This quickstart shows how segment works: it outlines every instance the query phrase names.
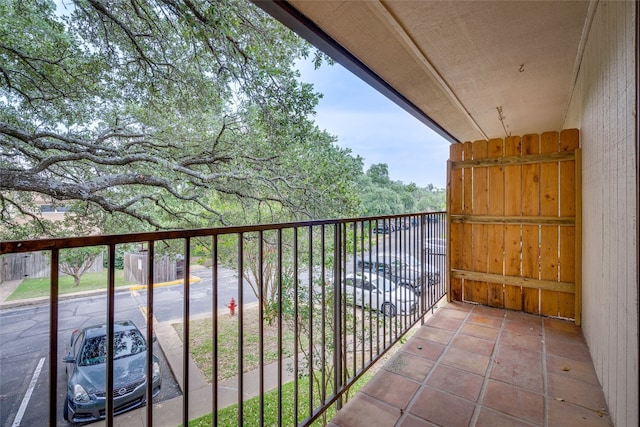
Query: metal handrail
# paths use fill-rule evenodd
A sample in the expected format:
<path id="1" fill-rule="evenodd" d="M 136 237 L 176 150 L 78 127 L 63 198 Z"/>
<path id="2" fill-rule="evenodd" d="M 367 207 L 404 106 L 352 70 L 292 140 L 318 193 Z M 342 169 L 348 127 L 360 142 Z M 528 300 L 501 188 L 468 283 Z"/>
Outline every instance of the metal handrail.
<path id="1" fill-rule="evenodd" d="M 272 306 L 259 304 L 259 346 L 264 351 L 264 309 L 275 310 L 278 346 L 278 425 L 283 423 L 282 391 L 284 362 L 283 337 L 286 322 L 294 322 L 293 376 L 295 383 L 294 419 L 296 425 L 308 425 L 323 416 L 330 406 L 340 409 L 352 385 L 405 335 L 445 294 L 446 272 L 443 261 L 426 251 L 425 244 L 428 235 L 445 236 L 446 213 L 438 212 L 258 225 L 50 239 L 0 242 L 0 255 L 39 251 L 51 251 L 51 277 L 49 349 L 49 425 L 55 425 L 60 413 L 57 399 L 58 341 L 59 255 L 61 250 L 91 246 L 105 246 L 108 252 L 107 317 L 107 344 L 112 342 L 115 317 L 115 299 L 114 278 L 116 249 L 118 245 L 143 242 L 151 259 L 158 252 L 158 241 L 180 240 L 184 241 L 185 275 L 182 285 L 184 293 L 182 314 L 183 334 L 182 423 L 188 425 L 190 396 L 189 375 L 189 323 L 191 319 L 190 292 L 190 253 L 194 239 L 210 238 L 212 263 L 213 345 L 212 409 L 214 426 L 218 423 L 218 333 L 219 276 L 221 239 L 232 237 L 238 243 L 234 268 L 238 271 L 238 335 L 242 336 L 244 328 L 243 291 L 248 285 L 242 273 L 253 264 L 246 254 L 254 250 L 257 262 L 257 297 L 262 300 L 264 284 L 270 280 L 275 281 Z M 150 344 L 154 335 L 154 262 L 147 262 L 147 340 Z M 246 357 L 242 339 L 238 343 L 238 426 L 244 423 L 243 363 Z M 298 378 L 317 375 L 319 386 L 309 379 L 308 396 L 316 396 L 303 401 L 299 395 Z M 378 274 L 378 290 L 367 289 L 372 283 L 350 288 L 347 283 L 372 274 Z M 264 355 L 259 354 L 260 412 L 265 408 Z M 113 390 L 113 350 L 110 345 L 107 352 L 107 388 Z M 113 425 L 113 393 L 106 392 L 106 425 Z M 154 405 L 146 405 L 146 425 L 153 425 Z M 430 264 L 439 264 L 439 282 L 433 283 Z M 152 377 L 152 358 L 149 350 L 147 357 L 147 379 Z M 408 285 L 392 290 L 392 280 L 406 281 Z M 403 295 L 410 297 L 409 286 L 416 291 L 415 299 L 404 302 Z M 152 384 L 147 380 L 146 397 L 151 402 Z M 270 266 L 271 276 L 265 277 L 265 266 Z M 392 264 L 400 259 L 408 259 L 403 265 Z M 264 252 L 267 248 L 273 251 L 273 256 Z M 287 310 L 288 303 L 293 305 L 292 311 Z"/>

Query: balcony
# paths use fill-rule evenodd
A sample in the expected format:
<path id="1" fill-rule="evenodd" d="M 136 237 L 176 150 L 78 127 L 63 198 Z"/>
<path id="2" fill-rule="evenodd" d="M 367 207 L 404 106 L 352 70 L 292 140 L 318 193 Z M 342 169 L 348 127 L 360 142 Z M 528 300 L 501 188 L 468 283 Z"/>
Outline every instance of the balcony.
<path id="1" fill-rule="evenodd" d="M 253 425 L 257 424 L 304 425 L 328 423 L 335 426 L 378 425 L 571 425 L 588 421 L 592 425 L 610 425 L 606 407 L 581 331 L 570 322 L 482 306 L 444 301 L 447 279 L 446 256 L 427 245 L 445 235 L 446 213 L 411 215 L 228 228 L 1 243 L 1 254 L 47 251 L 51 261 L 51 291 L 48 297 L 29 301 L 5 302 L 2 306 L 2 396 L 19 389 L 15 399 L 3 400 L 2 424 L 27 425 L 47 417 L 50 425 L 65 425 L 63 418 L 67 381 L 63 363 L 71 330 L 99 322 L 107 323 L 106 334 L 115 334 L 114 322 L 128 318 L 140 328 L 162 361 L 163 393 L 153 398 L 153 404 L 117 415 L 118 379 L 114 348 L 107 348 L 104 385 L 113 392 L 104 394 L 105 425 L 183 425 L 211 413 L 200 425 Z M 133 244 L 143 248 L 148 259 L 158 259 L 165 248 L 180 248 L 183 258 L 191 260 L 193 248 L 207 246 L 212 267 L 191 264 L 180 281 L 153 284 L 155 263 L 144 262 L 145 275 L 152 286 L 115 287 L 116 248 Z M 60 295 L 58 262 L 66 249 L 102 245 L 108 255 L 108 279 L 103 289 L 87 294 Z M 194 346 L 189 338 L 196 335 L 194 321 L 209 319 L 211 342 L 209 370 L 195 363 Z M 48 341 L 27 358 L 16 349 L 24 345 L 24 336 L 39 330 Z M 34 384 L 29 400 L 10 371 L 15 370 Z M 225 341 L 225 322 L 231 319 L 239 339 Z M 228 303 L 230 274 L 236 306 L 232 317 Z M 31 375 L 30 364 L 39 357 L 42 376 Z M 151 352 L 147 352 L 145 375 L 153 375 Z M 144 398 L 155 395 L 151 382 L 145 382 Z M 48 403 L 32 410 L 28 400 Z M 20 331 L 20 326 L 35 321 L 39 324 Z M 401 302 L 410 293 L 414 297 L 408 305 Z M 370 277 L 369 283 L 357 284 L 357 279 Z M 388 292 L 392 282 L 398 284 L 396 292 Z M 236 363 L 231 374 L 225 365 Z M 388 295 L 377 302 L 375 295 Z M 275 353 L 268 345 L 275 340 Z M 257 334 L 248 330 L 257 324 Z"/>
<path id="2" fill-rule="evenodd" d="M 347 427 L 372 425 L 405 426 L 612 426 L 602 391 L 580 328 L 567 321 L 542 317 L 513 311 L 457 302 L 442 304 L 387 363 L 333 419 L 330 426 Z"/>

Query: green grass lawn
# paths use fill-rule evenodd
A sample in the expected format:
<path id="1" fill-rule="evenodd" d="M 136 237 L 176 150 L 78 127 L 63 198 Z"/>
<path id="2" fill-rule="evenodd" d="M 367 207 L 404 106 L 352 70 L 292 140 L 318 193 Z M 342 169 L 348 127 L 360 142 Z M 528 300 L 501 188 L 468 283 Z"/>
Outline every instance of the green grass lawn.
<path id="1" fill-rule="evenodd" d="M 294 405 L 295 385 L 293 381 L 283 385 L 282 390 L 282 425 L 293 426 L 297 424 L 308 416 L 309 400 L 309 377 L 305 376 L 298 379 L 298 420 L 293 419 L 295 411 Z M 265 392 L 263 414 L 265 426 L 278 426 L 278 389 Z M 243 402 L 243 416 L 242 425 L 253 426 L 260 426 L 260 401 L 259 396 Z M 233 427 L 238 426 L 238 405 L 234 404 L 218 411 L 218 425 L 224 427 Z M 212 413 L 189 422 L 189 427 L 203 427 L 212 425 Z M 349 396 L 353 396 L 374 374 L 367 373 L 354 384 L 349 392 Z M 335 414 L 335 407 L 331 406 L 325 413 L 327 423 Z M 318 426 L 324 425 L 322 416 L 311 425 Z M 313 401 L 318 401 L 317 394 Z"/>
<path id="2" fill-rule="evenodd" d="M 259 366 L 259 355 L 262 351 L 265 364 L 277 361 L 279 353 L 277 338 L 278 330 L 277 325 L 270 325 L 264 324 L 263 336 L 264 340 L 263 347 L 259 346 L 258 307 L 244 309 L 245 320 L 242 337 L 244 352 L 243 371 L 246 372 L 255 369 Z M 238 374 L 238 316 L 223 315 L 218 317 L 218 356 L 217 361 L 219 382 Z M 212 381 L 213 329 L 212 319 L 207 318 L 190 321 L 190 352 L 199 369 L 208 381 Z M 281 349 L 283 359 L 289 357 L 293 354 L 294 335 L 291 329 L 283 327 L 283 345 Z M 183 330 L 182 323 L 177 323 L 172 325 L 182 340 Z"/>
<path id="3" fill-rule="evenodd" d="M 76 287 L 71 276 L 60 276 L 59 281 L 59 294 L 63 294 L 102 289 L 106 290 L 107 286 L 107 270 L 95 273 L 87 273 L 83 275 L 80 282 L 80 286 Z M 23 280 L 16 290 L 7 298 L 7 301 L 40 297 L 46 297 L 50 295 L 50 289 L 51 285 L 50 278 L 27 279 Z M 124 270 L 115 270 L 115 286 L 130 286 L 135 284 L 124 280 Z"/>
<path id="4" fill-rule="evenodd" d="M 218 317 L 218 381 L 237 375 L 238 316 L 223 315 Z M 212 375 L 212 319 L 199 319 L 190 321 L 190 350 L 196 364 L 209 383 Z M 294 420 L 294 399 L 296 395 L 295 382 L 284 384 L 282 390 L 282 425 L 296 425 L 308 416 L 309 400 L 309 376 L 299 376 L 298 381 L 298 418 Z M 244 323 L 243 340 L 245 348 L 244 371 L 257 369 L 259 365 L 257 357 L 261 350 L 256 341 L 258 336 L 257 321 L 258 308 L 245 309 L 246 322 Z M 263 412 L 265 426 L 278 425 L 278 389 L 265 393 Z M 265 325 L 263 332 L 265 340 L 263 351 L 266 363 L 276 361 L 278 356 L 276 325 Z M 260 399 L 257 397 L 243 402 L 243 425 L 251 426 L 260 425 Z M 218 410 L 218 426 L 238 426 L 238 404 Z M 283 350 L 290 348 L 290 352 L 284 351 L 283 358 L 291 356 L 294 337 L 291 331 L 285 328 L 283 336 Z M 189 422 L 190 427 L 212 426 L 212 413 Z M 353 396 L 374 374 L 369 372 L 353 385 L 348 396 Z M 314 407 L 320 406 L 320 398 L 317 393 L 318 385 L 314 383 Z M 182 324 L 177 323 L 172 325 L 182 340 Z M 335 413 L 335 408 L 331 407 L 326 412 L 326 421 L 330 420 Z M 312 424 L 318 426 L 324 425 L 322 418 Z M 331 384 L 327 384 L 327 393 L 331 393 Z"/>

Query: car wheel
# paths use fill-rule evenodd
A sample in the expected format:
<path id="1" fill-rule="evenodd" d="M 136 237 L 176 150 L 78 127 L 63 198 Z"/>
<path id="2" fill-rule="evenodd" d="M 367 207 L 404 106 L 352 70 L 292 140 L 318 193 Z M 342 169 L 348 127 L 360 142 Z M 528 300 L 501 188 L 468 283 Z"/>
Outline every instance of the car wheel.
<path id="1" fill-rule="evenodd" d="M 386 316 L 392 317 L 396 315 L 396 308 L 393 304 L 389 303 L 385 303 L 383 306 L 383 314 Z"/>

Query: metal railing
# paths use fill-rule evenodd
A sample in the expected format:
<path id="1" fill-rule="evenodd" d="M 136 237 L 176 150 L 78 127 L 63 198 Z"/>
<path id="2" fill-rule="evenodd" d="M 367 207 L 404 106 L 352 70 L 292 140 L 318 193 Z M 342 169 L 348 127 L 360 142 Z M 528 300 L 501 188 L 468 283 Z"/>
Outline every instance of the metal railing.
<path id="1" fill-rule="evenodd" d="M 105 320 L 107 343 L 114 343 L 114 323 L 122 318 L 116 302 L 116 265 L 119 253 L 126 249 L 146 252 L 149 261 L 168 254 L 190 260 L 194 254 L 211 260 L 211 280 L 192 283 L 195 267 L 185 262 L 184 275 L 177 287 L 181 291 L 180 311 L 178 318 L 171 323 L 182 323 L 182 424 L 189 425 L 190 391 L 191 321 L 203 314 L 201 306 L 195 307 L 191 294 L 205 288 L 210 307 L 206 310 L 211 322 L 210 384 L 212 424 L 218 426 L 219 382 L 229 375 L 223 368 L 221 346 L 235 345 L 237 368 L 232 372 L 237 378 L 237 425 L 245 424 L 245 377 L 248 371 L 257 371 L 260 425 L 264 424 L 267 387 L 264 380 L 270 366 L 277 365 L 277 424 L 307 425 L 327 420 L 327 408 L 340 408 L 354 383 L 413 327 L 445 294 L 446 273 L 444 244 L 446 213 L 441 212 L 391 216 L 130 234 L 6 242 L 0 242 L 0 254 L 46 251 L 50 259 L 48 406 L 49 425 L 56 425 L 61 418 L 63 404 L 58 396 L 67 383 L 58 373 L 63 354 L 58 349 L 60 314 L 60 263 L 73 248 L 104 247 L 106 254 L 105 312 L 94 315 Z M 146 262 L 144 267 L 148 285 L 138 293 L 147 306 L 142 310 L 148 344 L 155 340 L 154 321 L 163 309 L 155 300 L 161 285 L 154 282 L 154 262 Z M 114 425 L 114 345 L 106 345 L 105 376 L 104 413 L 107 426 Z M 219 316 L 228 315 L 226 302 L 229 292 L 237 303 L 237 338 L 230 344 L 220 332 Z M 293 406 L 283 404 L 283 386 L 291 380 L 293 384 Z M 153 353 L 146 351 L 146 379 L 153 376 Z M 247 326 L 257 324 L 257 344 L 249 350 L 250 337 Z M 146 405 L 146 425 L 153 425 L 155 405 Z M 146 401 L 151 401 L 154 394 L 152 381 L 145 381 Z M 235 271 L 232 285 L 220 272 Z M 276 352 L 264 349 L 270 340 L 276 340 Z"/>

